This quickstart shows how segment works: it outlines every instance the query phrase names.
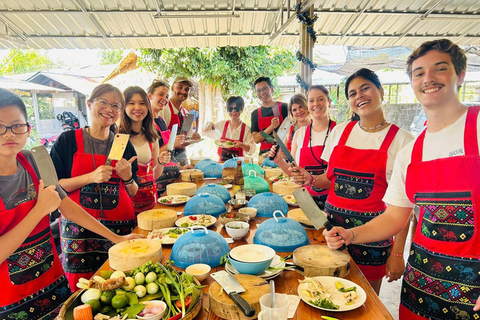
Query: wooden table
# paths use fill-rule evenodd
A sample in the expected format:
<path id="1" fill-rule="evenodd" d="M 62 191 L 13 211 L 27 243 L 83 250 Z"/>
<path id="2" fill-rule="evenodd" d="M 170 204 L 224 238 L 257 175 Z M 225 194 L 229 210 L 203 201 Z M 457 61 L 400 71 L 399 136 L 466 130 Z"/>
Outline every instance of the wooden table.
<path id="1" fill-rule="evenodd" d="M 325 315 L 331 316 L 342 320 L 353 319 L 367 319 L 371 320 L 390 319 L 394 319 L 392 317 L 361 272 L 353 260 L 351 260 L 351 268 L 349 274 L 344 278 L 354 282 L 363 288 L 367 294 L 367 300 L 363 306 L 351 311 L 343 312 L 328 312 L 314 308 L 301 301 L 293 318 L 295 320 L 313 320 L 321 319 L 320 316 Z M 275 283 L 276 292 L 293 295 L 297 295 L 298 280 L 304 277 L 294 271 L 285 271 L 274 279 Z M 203 307 L 199 314 L 195 319 L 202 320 L 220 320 L 221 318 L 209 311 L 209 304 L 208 287 L 214 280 L 210 276 L 201 283 L 208 286 L 203 289 Z M 250 221 L 250 231 L 244 239 L 234 241 L 234 243 L 230 244 L 230 248 L 246 244 L 253 243 L 253 239 L 257 225 L 267 218 L 256 217 Z M 321 231 L 308 229 L 307 233 L 310 240 L 310 244 L 326 244 Z M 220 233 L 224 237 L 229 237 L 223 227 L 221 223 L 217 221 L 215 225 L 209 228 Z M 166 245 L 162 248 L 163 254 L 163 262 L 169 261 L 172 245 Z M 167 208 L 183 212 L 184 205 L 176 206 L 167 206 L 158 204 L 156 208 Z M 98 276 L 102 270 L 111 270 L 108 261 L 97 271 Z M 147 235 L 148 231 L 143 230 L 136 228 L 134 232 Z M 223 266 L 215 268 L 212 268 L 211 272 L 223 270 Z M 278 253 L 283 257 L 291 253 Z M 198 182 L 197 187 L 201 186 L 204 182 Z M 207 180 L 205 183 L 210 183 L 217 182 Z"/>

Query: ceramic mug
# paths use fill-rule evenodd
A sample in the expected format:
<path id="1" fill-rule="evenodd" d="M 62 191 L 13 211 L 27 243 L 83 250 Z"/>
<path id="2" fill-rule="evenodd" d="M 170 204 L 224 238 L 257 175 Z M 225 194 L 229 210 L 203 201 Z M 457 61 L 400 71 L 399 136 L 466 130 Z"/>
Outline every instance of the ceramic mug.
<path id="1" fill-rule="evenodd" d="M 258 316 L 259 320 L 288 320 L 288 312 L 290 300 L 286 294 L 275 293 L 275 308 L 271 308 L 271 297 L 272 297 L 270 293 L 263 295 L 260 299 L 261 310 Z"/>

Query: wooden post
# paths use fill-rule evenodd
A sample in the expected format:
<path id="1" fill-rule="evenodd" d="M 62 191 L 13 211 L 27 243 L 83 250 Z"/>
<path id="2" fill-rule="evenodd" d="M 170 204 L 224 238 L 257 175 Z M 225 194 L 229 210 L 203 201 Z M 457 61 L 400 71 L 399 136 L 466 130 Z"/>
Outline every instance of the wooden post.
<path id="1" fill-rule="evenodd" d="M 301 24 L 300 35 L 300 52 L 307 58 L 312 62 L 313 56 L 313 49 L 314 43 L 312 39 L 309 35 L 307 31 L 307 27 L 303 24 Z M 308 85 L 312 85 L 312 71 L 310 67 L 306 64 L 300 61 L 299 64 L 299 72 L 300 76 Z M 307 9 L 310 16 L 313 16 L 314 10 L 313 5 Z M 306 94 L 308 92 L 304 88 L 300 88 L 302 93 Z M 297 4 L 299 3 L 297 0 Z"/>

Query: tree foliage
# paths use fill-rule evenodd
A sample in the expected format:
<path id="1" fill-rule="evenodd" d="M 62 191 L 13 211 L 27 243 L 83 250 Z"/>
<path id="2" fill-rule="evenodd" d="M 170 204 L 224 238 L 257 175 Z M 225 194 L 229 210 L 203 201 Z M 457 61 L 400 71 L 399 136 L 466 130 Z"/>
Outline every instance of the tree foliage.
<path id="1" fill-rule="evenodd" d="M 103 65 L 117 64 L 118 63 L 122 60 L 123 56 L 123 50 L 113 50 L 108 49 L 104 50 L 100 51 L 101 60 L 100 64 Z"/>
<path id="2" fill-rule="evenodd" d="M 140 65 L 167 78 L 183 75 L 193 77 L 198 80 L 216 86 L 221 86 L 225 96 L 236 95 L 245 95 L 252 87 L 254 80 L 260 76 L 268 76 L 275 82 L 276 77 L 288 73 L 292 73 L 297 63 L 294 52 L 291 50 L 279 47 L 261 46 L 250 46 L 248 47 L 226 47 L 192 48 L 154 49 L 142 49 L 139 61 Z"/>
<path id="3" fill-rule="evenodd" d="M 8 54 L 3 60 L 0 67 L 0 75 L 12 75 L 25 73 L 34 72 L 50 68 L 58 67 L 46 54 L 44 51 L 36 50 L 32 49 L 28 50 L 18 50 L 10 49 Z"/>

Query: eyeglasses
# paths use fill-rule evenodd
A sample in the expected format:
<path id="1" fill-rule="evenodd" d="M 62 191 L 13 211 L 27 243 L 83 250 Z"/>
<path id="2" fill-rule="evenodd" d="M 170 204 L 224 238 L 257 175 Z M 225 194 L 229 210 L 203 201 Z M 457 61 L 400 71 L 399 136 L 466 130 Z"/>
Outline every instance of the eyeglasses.
<path id="1" fill-rule="evenodd" d="M 30 127 L 30 124 L 26 123 L 27 124 L 15 124 L 11 126 L 8 126 L 0 125 L 0 135 L 3 135 L 7 133 L 8 129 L 10 129 L 12 133 L 17 134 L 23 134 L 27 133 Z"/>
<path id="2" fill-rule="evenodd" d="M 261 89 L 256 89 L 256 93 L 259 94 L 263 92 L 268 92 L 270 88 L 269 86 L 266 86 Z"/>
<path id="3" fill-rule="evenodd" d="M 241 108 L 239 107 L 227 107 L 227 111 L 230 112 L 234 111 L 236 112 L 240 112 L 241 110 Z"/>
<path id="4" fill-rule="evenodd" d="M 110 103 L 104 100 L 100 99 L 94 99 L 95 102 L 96 100 L 98 104 L 101 109 L 105 109 L 109 106 L 111 107 L 112 111 L 117 113 L 121 111 L 122 110 L 122 106 L 118 104 L 114 103 Z"/>

